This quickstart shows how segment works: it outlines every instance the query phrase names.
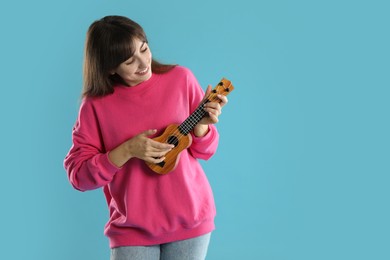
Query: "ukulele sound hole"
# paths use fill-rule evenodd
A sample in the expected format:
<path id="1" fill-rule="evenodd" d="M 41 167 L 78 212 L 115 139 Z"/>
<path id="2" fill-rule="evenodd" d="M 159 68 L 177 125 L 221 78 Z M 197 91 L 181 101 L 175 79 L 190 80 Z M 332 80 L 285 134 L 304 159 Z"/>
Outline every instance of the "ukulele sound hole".
<path id="1" fill-rule="evenodd" d="M 178 145 L 179 141 L 177 137 L 175 136 L 169 136 L 168 141 L 169 144 L 172 144 L 176 147 Z"/>

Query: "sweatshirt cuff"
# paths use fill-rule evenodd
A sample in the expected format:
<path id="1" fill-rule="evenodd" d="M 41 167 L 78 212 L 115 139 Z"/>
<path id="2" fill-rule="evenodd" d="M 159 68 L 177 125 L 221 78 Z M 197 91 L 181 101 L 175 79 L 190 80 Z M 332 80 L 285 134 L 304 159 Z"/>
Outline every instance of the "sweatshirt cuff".
<path id="1" fill-rule="evenodd" d="M 113 174 L 120 170 L 122 168 L 113 164 L 110 160 L 108 156 L 108 152 L 104 154 L 101 159 L 102 160 L 101 163 L 103 167 L 104 167 L 106 171 L 111 173 Z"/>
<path id="2" fill-rule="evenodd" d="M 215 131 L 214 126 L 210 125 L 208 125 L 208 130 L 206 134 L 204 136 L 198 137 L 194 134 L 191 131 L 192 136 L 192 140 L 193 142 L 198 144 L 207 143 L 211 142 L 214 138 L 215 136 Z"/>

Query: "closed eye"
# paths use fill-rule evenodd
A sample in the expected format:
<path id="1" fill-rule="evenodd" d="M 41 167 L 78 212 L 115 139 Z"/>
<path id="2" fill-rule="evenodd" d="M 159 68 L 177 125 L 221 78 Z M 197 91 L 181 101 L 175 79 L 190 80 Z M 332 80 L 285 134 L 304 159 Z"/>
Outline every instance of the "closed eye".
<path id="1" fill-rule="evenodd" d="M 146 41 L 144 41 L 141 46 L 140 48 L 140 52 L 143 53 L 147 51 L 148 49 L 148 45 Z"/>

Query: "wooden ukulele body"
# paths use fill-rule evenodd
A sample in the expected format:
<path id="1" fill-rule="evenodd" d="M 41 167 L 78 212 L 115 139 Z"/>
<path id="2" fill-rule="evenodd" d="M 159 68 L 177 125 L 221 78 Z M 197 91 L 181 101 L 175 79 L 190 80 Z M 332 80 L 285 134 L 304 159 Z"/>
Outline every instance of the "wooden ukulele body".
<path id="1" fill-rule="evenodd" d="M 180 133 L 179 129 L 179 125 L 173 124 L 167 127 L 163 133 L 163 134 L 157 137 L 153 138 L 153 140 L 163 143 L 167 143 L 175 145 L 175 147 L 165 155 L 165 160 L 157 164 L 147 162 L 146 164 L 155 172 L 159 174 L 165 174 L 175 169 L 176 166 L 179 159 L 180 153 L 182 151 L 190 146 L 192 142 L 192 138 L 190 134 L 184 135 Z"/>

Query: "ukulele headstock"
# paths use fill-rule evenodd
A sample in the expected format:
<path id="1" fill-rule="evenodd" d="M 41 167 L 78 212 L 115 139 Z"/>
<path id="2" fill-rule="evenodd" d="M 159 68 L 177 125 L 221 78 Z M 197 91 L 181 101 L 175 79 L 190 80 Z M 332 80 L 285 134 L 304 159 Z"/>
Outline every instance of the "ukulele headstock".
<path id="1" fill-rule="evenodd" d="M 226 79 L 227 78 L 222 78 L 220 82 L 217 85 L 212 91 L 212 93 L 219 94 L 227 96 L 230 92 L 234 90 L 234 86 L 230 83 L 232 82 Z"/>
<path id="2" fill-rule="evenodd" d="M 217 96 L 218 94 L 226 96 L 232 91 L 234 90 L 234 86 L 230 83 L 232 82 L 226 79 L 227 78 L 222 78 L 221 80 L 215 87 L 211 92 L 208 99 L 206 100 L 211 101 L 217 101 L 217 103 L 219 99 Z"/>

